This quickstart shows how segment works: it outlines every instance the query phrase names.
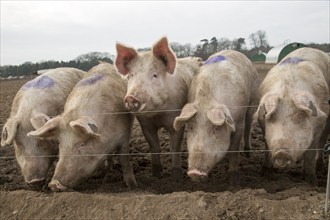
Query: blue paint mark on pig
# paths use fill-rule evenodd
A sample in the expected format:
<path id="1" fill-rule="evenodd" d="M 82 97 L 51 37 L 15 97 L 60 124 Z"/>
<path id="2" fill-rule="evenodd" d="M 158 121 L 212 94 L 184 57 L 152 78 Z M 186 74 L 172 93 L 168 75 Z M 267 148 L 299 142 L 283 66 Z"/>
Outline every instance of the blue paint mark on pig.
<path id="1" fill-rule="evenodd" d="M 282 61 L 279 65 L 292 64 L 296 64 L 300 62 L 305 61 L 305 60 L 300 58 L 294 57 L 290 57 Z"/>
<path id="2" fill-rule="evenodd" d="M 40 76 L 24 84 L 22 87 L 23 90 L 32 89 L 30 88 L 39 89 L 43 89 L 50 88 L 55 84 L 54 80 L 49 77 L 45 75 L 41 76 Z"/>
<path id="3" fill-rule="evenodd" d="M 208 60 L 203 63 L 203 65 L 214 63 L 219 62 L 226 60 L 227 59 L 223 56 L 219 55 L 214 57 L 208 59 Z"/>
<path id="4" fill-rule="evenodd" d="M 104 78 L 104 75 L 97 73 L 89 77 L 81 80 L 78 84 L 78 86 L 82 86 L 91 85 L 95 84 L 96 82 Z"/>

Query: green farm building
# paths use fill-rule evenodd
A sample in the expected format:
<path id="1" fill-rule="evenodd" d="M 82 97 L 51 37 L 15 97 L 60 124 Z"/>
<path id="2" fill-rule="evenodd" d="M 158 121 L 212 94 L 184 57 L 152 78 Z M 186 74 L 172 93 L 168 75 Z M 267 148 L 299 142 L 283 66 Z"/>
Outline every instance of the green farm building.
<path id="1" fill-rule="evenodd" d="M 266 56 L 267 54 L 261 51 L 259 51 L 259 52 L 253 55 L 250 59 L 252 62 L 262 62 L 264 63 L 266 59 Z"/>
<path id="2" fill-rule="evenodd" d="M 267 54 L 265 63 L 274 64 L 280 62 L 286 55 L 295 50 L 306 46 L 304 44 L 295 42 L 296 43 L 291 43 L 286 45 L 282 45 L 277 47 L 272 48 Z"/>

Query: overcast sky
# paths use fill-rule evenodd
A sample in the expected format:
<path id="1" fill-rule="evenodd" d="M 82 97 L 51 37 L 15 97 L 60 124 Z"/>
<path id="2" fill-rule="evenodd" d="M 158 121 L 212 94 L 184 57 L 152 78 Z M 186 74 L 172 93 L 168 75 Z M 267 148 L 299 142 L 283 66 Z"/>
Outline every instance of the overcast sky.
<path id="1" fill-rule="evenodd" d="M 330 0 L 292 1 L 158 1 L 5 1 L 1 0 L 1 56 L 0 65 L 14 65 L 23 63 L 27 61 L 38 62 L 44 60 L 68 61 L 74 59 L 79 55 L 93 51 L 108 52 L 115 55 L 115 43 L 118 41 L 137 48 L 149 47 L 162 36 L 167 35 L 170 42 L 189 43 L 196 45 L 202 39 L 215 37 L 219 38 L 226 37 L 231 40 L 235 38 L 244 37 L 249 46 L 248 36 L 258 30 L 265 30 L 271 46 L 277 46 L 287 40 L 305 43 L 330 43 L 330 20 L 329 16 L 330 6 Z"/>

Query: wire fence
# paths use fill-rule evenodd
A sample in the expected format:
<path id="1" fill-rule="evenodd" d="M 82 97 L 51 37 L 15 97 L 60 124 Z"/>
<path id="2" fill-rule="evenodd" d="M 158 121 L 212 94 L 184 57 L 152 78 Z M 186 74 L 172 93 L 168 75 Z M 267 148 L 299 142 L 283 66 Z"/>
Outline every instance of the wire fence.
<path id="1" fill-rule="evenodd" d="M 130 114 L 139 115 L 151 113 L 160 113 L 177 112 L 181 112 L 182 108 L 178 109 L 174 109 L 154 110 L 139 111 L 133 112 L 128 111 L 118 112 L 103 112 L 90 114 L 86 114 L 83 116 L 88 116 L 107 115 L 117 115 Z M 257 108 L 260 106 L 258 105 L 223 105 L 226 107 L 230 109 L 235 108 Z M 289 108 L 284 107 L 289 104 L 281 103 L 283 104 L 264 104 L 264 106 L 284 106 L 283 111 L 291 109 Z M 200 112 L 204 111 L 208 111 L 214 109 L 223 109 L 221 108 L 215 108 L 211 107 L 213 108 L 197 108 L 196 110 Z M 12 119 L 23 119 L 23 117 L 9 117 Z M 301 104 L 310 105 L 310 103 L 304 102 L 301 102 L 296 104 Z M 327 103 L 323 102 L 319 104 L 322 105 L 327 105 L 327 107 L 330 103 L 326 102 Z M 58 116 L 59 115 L 50 115 L 52 116 L 48 116 L 51 118 Z M 8 117 L 0 116 L 1 119 L 5 119 Z"/>
<path id="2" fill-rule="evenodd" d="M 159 155 L 172 155 L 193 154 L 203 154 L 203 152 L 193 152 L 183 151 L 181 152 L 161 152 L 157 153 L 149 152 L 129 153 L 114 153 L 94 154 L 61 154 L 60 156 L 62 157 L 91 157 L 112 156 L 138 156 Z M 247 150 L 229 151 L 231 150 L 225 151 L 212 151 L 212 153 L 254 153 L 271 152 L 271 150 L 260 149 L 256 149 L 254 150 Z M 47 158 L 60 157 L 58 156 L 60 155 L 35 155 L 31 156 L 25 156 L 23 157 L 30 158 Z M 323 149 L 291 149 L 289 150 L 298 151 L 323 151 Z M 0 159 L 16 159 L 16 157 L 14 156 L 0 156 Z"/>
<path id="3" fill-rule="evenodd" d="M 154 153 L 150 152 L 142 153 L 133 153 L 121 154 L 117 153 L 105 154 L 88 154 L 66 155 L 62 155 L 61 153 L 61 156 L 70 156 L 74 157 L 81 156 L 119 156 L 123 155 L 134 156 L 140 156 L 157 154 L 162 155 L 188 154 L 189 152 L 181 151 L 182 152 L 164 152 Z M 166 110 L 143 111 L 136 113 L 137 112 L 131 113 L 133 112 L 109 112 L 101 113 L 90 115 L 87 114 L 83 116 L 111 115 L 114 115 L 133 114 L 138 116 L 139 114 L 158 113 L 175 112 L 179 112 L 183 110 L 181 109 L 170 109 Z M 249 150 L 243 149 L 245 150 L 233 151 L 228 150 L 222 151 L 216 151 L 212 153 L 246 153 L 271 152 L 271 150 L 263 149 L 257 149 Z M 234 106 L 226 106 L 229 108 L 256 108 L 260 105 L 236 105 Z M 289 150 L 294 151 L 321 151 L 324 149 L 292 149 L 292 148 Z M 58 157 L 58 155 L 44 155 L 36 156 L 38 155 L 34 156 L 25 156 L 28 157 Z M 16 158 L 15 156 L 0 156 L 0 159 L 11 159 Z M 198 109 L 198 111 L 207 111 L 213 109 L 217 109 L 215 108 L 205 108 L 203 109 Z M 280 105 L 268 104 L 264 106 L 278 106 Z M 12 117 L 9 119 L 20 119 L 22 118 L 16 117 Z M 190 152 L 190 155 L 191 154 L 196 153 L 203 153 L 201 152 Z M 329 105 L 329 103 L 320 103 L 325 105 Z M 0 119 L 4 119 L 7 117 L 0 117 Z M 55 116 L 50 116 L 50 118 L 57 117 Z M 285 106 L 285 104 L 280 104 Z M 310 103 L 306 103 L 304 104 L 308 104 Z"/>

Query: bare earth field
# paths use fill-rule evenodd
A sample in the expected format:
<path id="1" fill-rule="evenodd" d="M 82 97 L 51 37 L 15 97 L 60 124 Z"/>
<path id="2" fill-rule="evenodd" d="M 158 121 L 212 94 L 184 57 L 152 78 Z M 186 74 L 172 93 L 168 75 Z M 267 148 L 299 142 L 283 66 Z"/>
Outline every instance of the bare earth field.
<path id="1" fill-rule="evenodd" d="M 182 166 L 184 170 L 184 182 L 175 184 L 170 175 L 171 165 L 169 155 L 162 155 L 163 175 L 159 178 L 151 177 L 151 168 L 150 155 L 146 154 L 132 157 L 133 168 L 139 185 L 139 189 L 129 190 L 123 181 L 118 158 L 114 157 L 115 161 L 112 169 L 101 167 L 95 174 L 77 187 L 74 191 L 59 193 L 52 193 L 47 186 L 40 192 L 30 190 L 25 184 L 16 161 L 13 146 L 0 147 L 0 219 L 158 219 L 296 219 L 330 219 L 329 215 L 324 214 L 326 179 L 326 171 L 319 175 L 319 186 L 313 187 L 304 182 L 302 175 L 302 164 L 298 163 L 293 169 L 277 171 L 274 179 L 268 179 L 260 174 L 263 158 L 263 152 L 252 152 L 250 159 L 241 153 L 241 183 L 239 187 L 229 186 L 227 173 L 228 163 L 227 158 L 220 162 L 212 172 L 210 179 L 207 183 L 196 183 L 191 181 L 186 174 L 187 166 L 187 157 L 186 142 L 182 146 Z M 1 102 L 0 107 L 0 126 L 1 130 L 9 114 L 11 103 L 17 91 L 28 79 L 0 81 Z M 149 153 L 149 148 L 143 136 L 139 125 L 135 122 L 131 143 L 131 153 Z M 254 125 L 252 136 L 252 150 L 261 150 L 265 148 L 260 129 Z M 169 152 L 169 140 L 165 130 L 160 131 L 162 153 Z M 255 64 L 262 79 L 272 66 L 263 64 Z M 54 170 L 54 166 L 49 174 L 49 180 Z"/>

